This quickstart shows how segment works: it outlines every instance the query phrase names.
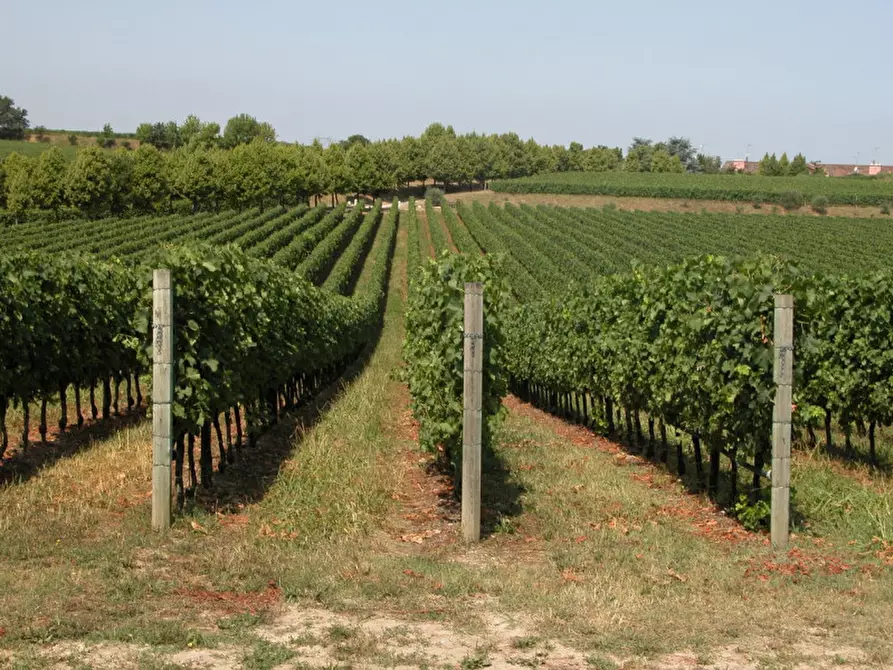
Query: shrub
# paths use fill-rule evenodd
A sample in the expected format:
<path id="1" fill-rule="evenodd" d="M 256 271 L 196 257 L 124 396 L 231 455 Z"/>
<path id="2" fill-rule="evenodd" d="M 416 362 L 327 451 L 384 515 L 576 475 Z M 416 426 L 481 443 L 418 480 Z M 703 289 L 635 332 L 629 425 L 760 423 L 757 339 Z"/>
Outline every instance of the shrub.
<path id="1" fill-rule="evenodd" d="M 484 283 L 483 398 L 483 444 L 487 445 L 493 424 L 501 415 L 501 401 L 507 390 L 507 374 L 505 370 L 502 327 L 508 292 L 498 257 L 490 254 L 481 256 L 444 253 L 436 260 L 430 260 L 417 271 L 406 312 L 406 328 L 403 350 L 406 363 L 402 376 L 409 386 L 414 415 L 420 424 L 419 440 L 422 447 L 438 454 L 443 465 L 452 464 L 460 472 L 463 429 L 464 351 L 464 325 L 463 310 L 465 281 L 480 281 Z"/>
<path id="2" fill-rule="evenodd" d="M 746 495 L 741 495 L 739 500 L 735 505 L 734 512 L 740 523 L 748 530 L 755 531 L 768 528 L 771 517 L 771 506 L 764 499 L 757 500 L 755 504 L 750 504 Z"/>
<path id="3" fill-rule="evenodd" d="M 444 201 L 445 196 L 444 191 L 438 188 L 430 187 L 426 189 L 425 195 L 425 199 L 431 201 L 432 205 L 437 206 L 443 206 L 445 199 Z"/>
<path id="4" fill-rule="evenodd" d="M 762 202 L 759 200 L 755 200 L 752 204 L 753 208 L 758 210 L 762 208 Z"/>
<path id="5" fill-rule="evenodd" d="M 69 144 L 72 146 L 78 146 L 79 142 L 79 137 L 75 134 L 70 134 L 68 137 Z"/>
<path id="6" fill-rule="evenodd" d="M 829 204 L 829 200 L 826 196 L 822 195 L 817 195 L 812 199 L 811 203 L 811 207 L 814 212 L 818 214 L 823 215 L 827 214 L 827 209 Z"/>
<path id="7" fill-rule="evenodd" d="M 884 203 L 880 208 L 880 213 L 884 215 L 890 215 L 891 211 L 891 209 L 889 203 Z"/>
<path id="8" fill-rule="evenodd" d="M 805 198 L 802 192 L 793 190 L 780 193 L 779 204 L 786 210 L 790 211 L 799 209 L 805 204 Z"/>
<path id="9" fill-rule="evenodd" d="M 47 128 L 41 125 L 34 128 L 34 134 L 38 142 L 48 142 L 49 138 L 46 136 Z"/>

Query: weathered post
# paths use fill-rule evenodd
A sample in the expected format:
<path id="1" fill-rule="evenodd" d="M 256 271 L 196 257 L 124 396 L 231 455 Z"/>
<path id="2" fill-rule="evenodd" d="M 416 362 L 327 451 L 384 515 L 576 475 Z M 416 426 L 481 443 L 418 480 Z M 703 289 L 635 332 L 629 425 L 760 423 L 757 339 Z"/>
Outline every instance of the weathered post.
<path id="1" fill-rule="evenodd" d="M 158 269 L 153 272 L 153 375 L 152 398 L 153 433 L 152 512 L 152 529 L 159 530 L 169 528 L 171 523 L 171 456 L 173 444 L 173 422 L 172 407 L 174 384 L 174 370 L 173 293 L 170 270 Z"/>
<path id="2" fill-rule="evenodd" d="M 773 419 L 772 463 L 771 472 L 772 485 L 771 504 L 771 542 L 775 549 L 786 549 L 789 541 L 790 506 L 791 442 L 793 358 L 793 295 L 775 295 L 774 324 L 774 379 L 776 390 Z"/>
<path id="3" fill-rule="evenodd" d="M 464 399 L 462 467 L 462 534 L 466 543 L 478 542 L 480 538 L 481 495 L 482 423 L 483 342 L 483 283 L 466 283 L 464 299 Z"/>

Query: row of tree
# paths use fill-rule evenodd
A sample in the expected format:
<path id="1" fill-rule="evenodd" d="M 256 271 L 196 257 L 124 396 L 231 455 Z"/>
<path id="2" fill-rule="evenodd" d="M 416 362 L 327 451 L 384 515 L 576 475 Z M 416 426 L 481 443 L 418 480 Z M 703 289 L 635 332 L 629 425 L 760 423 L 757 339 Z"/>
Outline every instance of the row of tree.
<path id="1" fill-rule="evenodd" d="M 809 174 L 810 171 L 806 160 L 802 153 L 798 153 L 791 161 L 785 152 L 778 159 L 775 153 L 770 154 L 766 153 L 759 163 L 758 174 L 765 176 L 795 176 L 803 174 Z"/>
<path id="2" fill-rule="evenodd" d="M 543 146 L 512 133 L 500 135 L 458 134 L 450 127 L 434 123 L 419 137 L 371 142 L 359 135 L 324 148 L 318 141 L 310 145 L 275 143 L 262 136 L 228 149 L 203 144 L 201 125 L 184 146 L 166 152 L 147 142 L 135 150 L 105 151 L 98 147 L 82 148 L 70 163 L 56 146 L 33 158 L 12 154 L 0 166 L 0 204 L 18 219 L 39 210 L 70 214 L 75 210 L 86 216 L 167 211 L 178 201 L 188 201 L 193 210 L 267 205 L 274 202 L 286 204 L 333 193 L 380 194 L 417 182 L 472 185 L 496 178 L 509 178 L 560 170 L 618 170 L 623 163 L 620 149 Z"/>
<path id="3" fill-rule="evenodd" d="M 241 144 L 247 144 L 257 139 L 268 142 L 276 142 L 276 131 L 268 122 L 260 122 L 254 117 L 247 114 L 240 114 L 229 119 L 222 133 L 220 125 L 215 122 L 204 122 L 194 115 L 189 115 L 181 125 L 173 121 L 166 122 L 142 123 L 137 127 L 136 138 L 143 144 L 150 144 L 160 149 L 175 149 L 180 147 L 209 149 L 214 147 L 233 148 Z"/>
<path id="4" fill-rule="evenodd" d="M 709 155 L 696 150 L 689 139 L 680 137 L 670 137 L 667 141 L 654 143 L 649 139 L 636 137 L 629 148 L 622 169 L 628 172 L 718 173 L 721 168 L 721 160 L 719 156 Z"/>

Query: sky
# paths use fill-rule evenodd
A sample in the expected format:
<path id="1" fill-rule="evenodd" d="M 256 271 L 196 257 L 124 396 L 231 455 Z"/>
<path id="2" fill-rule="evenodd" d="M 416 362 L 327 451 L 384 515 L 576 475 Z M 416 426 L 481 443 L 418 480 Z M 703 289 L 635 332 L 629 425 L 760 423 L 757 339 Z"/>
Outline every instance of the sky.
<path id="1" fill-rule="evenodd" d="M 274 124 L 280 140 L 310 142 L 316 137 L 340 140 L 356 132 L 372 139 L 420 134 L 431 121 L 450 124 L 459 132 L 514 132 L 542 143 L 627 146 L 635 136 L 661 140 L 673 135 L 688 137 L 705 152 L 731 159 L 785 151 L 825 162 L 893 162 L 893 89 L 886 46 L 893 20 L 893 1 L 751 0 L 742 3 L 719 0 L 457 0 L 447 3 L 343 0 L 305 1 L 154 0 L 150 3 L 103 0 L 0 0 L 3 47 L 0 51 L 0 92 L 27 109 L 32 126 L 93 130 L 108 122 L 118 131 L 133 131 L 141 121 L 182 120 L 189 114 L 224 125 L 229 117 L 243 112 Z"/>

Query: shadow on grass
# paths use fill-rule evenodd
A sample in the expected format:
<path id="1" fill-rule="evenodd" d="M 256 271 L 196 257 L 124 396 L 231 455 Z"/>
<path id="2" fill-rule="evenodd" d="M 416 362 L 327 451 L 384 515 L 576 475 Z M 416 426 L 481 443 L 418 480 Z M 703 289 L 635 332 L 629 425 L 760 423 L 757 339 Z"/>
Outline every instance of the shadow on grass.
<path id="1" fill-rule="evenodd" d="M 707 497 L 714 505 L 734 516 L 734 509 L 741 496 L 749 496 L 753 486 L 752 469 L 739 462 L 736 479 L 732 469 L 730 457 L 724 453 L 721 457 L 721 463 L 715 495 L 708 494 L 709 446 L 701 442 L 700 476 L 692 438 L 689 434 L 670 425 L 666 426 L 667 440 L 664 444 L 659 431 L 655 427 L 655 440 L 651 439 L 647 424 L 647 418 L 643 413 L 642 436 L 638 435 L 634 427 L 632 434 L 627 432 L 624 419 L 615 419 L 614 431 L 598 428 L 607 424 L 607 420 L 597 412 L 587 424 L 574 412 L 568 413 L 565 408 L 537 402 L 531 397 L 524 397 L 519 394 L 519 398 L 537 408 L 569 424 L 580 426 L 592 434 L 609 440 L 623 449 L 627 454 L 664 470 L 675 476 L 689 494 Z M 771 483 L 767 477 L 761 477 L 759 486 L 762 499 L 768 502 Z M 796 510 L 796 503 L 792 500 L 792 519 L 803 519 Z M 763 469 L 766 474 L 771 464 L 766 463 Z"/>
<path id="2" fill-rule="evenodd" d="M 215 439 L 213 446 L 215 469 L 211 487 L 198 486 L 193 499 L 187 496 L 184 510 L 187 514 L 192 509 L 200 509 L 210 513 L 238 513 L 243 507 L 262 500 L 279 475 L 281 466 L 299 448 L 304 436 L 323 418 L 329 406 L 348 390 L 351 383 L 361 375 L 380 341 L 377 337 L 337 378 L 301 405 L 290 410 L 259 439 L 255 447 L 243 446 L 241 450 L 236 450 L 236 462 L 227 466 L 224 472 L 219 471 L 219 458 Z M 184 478 L 188 478 L 188 469 L 184 467 Z"/>
<path id="3" fill-rule="evenodd" d="M 109 418 L 90 421 L 80 428 L 75 425 L 60 433 L 54 427 L 46 441 L 32 441 L 26 449 L 18 445 L 0 464 L 0 486 L 12 483 L 20 483 L 28 480 L 44 468 L 53 464 L 61 459 L 71 457 L 95 442 L 107 439 L 125 428 L 135 425 L 146 417 L 146 407 L 136 407 L 125 411 L 119 416 L 113 415 Z M 32 420 L 32 431 L 35 424 Z"/>
<path id="4" fill-rule="evenodd" d="M 501 530 L 506 521 L 518 516 L 522 513 L 521 497 L 525 490 L 523 486 L 515 480 L 509 467 L 492 445 L 482 446 L 481 501 L 481 537 L 487 537 Z M 437 513 L 441 520 L 453 524 L 461 523 L 461 492 L 454 487 L 454 474 L 452 466 L 444 463 L 440 460 L 435 459 L 428 462 L 425 471 L 427 477 L 442 483 L 437 489 Z"/>
<path id="5" fill-rule="evenodd" d="M 866 447 L 864 449 L 858 448 L 854 445 L 849 448 L 832 443 L 831 445 L 825 443 L 819 446 L 827 455 L 836 460 L 844 462 L 846 464 L 866 466 L 878 472 L 888 475 L 893 474 L 893 462 L 891 462 L 890 456 L 879 449 L 876 460 L 872 459 Z"/>
<path id="6" fill-rule="evenodd" d="M 518 516 L 522 513 L 521 497 L 525 491 L 524 486 L 515 480 L 509 468 L 498 452 L 493 449 L 492 445 L 484 445 L 482 452 L 482 485 L 481 534 L 483 538 L 501 530 L 506 521 Z"/>

